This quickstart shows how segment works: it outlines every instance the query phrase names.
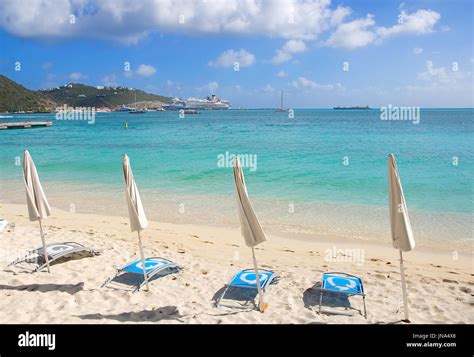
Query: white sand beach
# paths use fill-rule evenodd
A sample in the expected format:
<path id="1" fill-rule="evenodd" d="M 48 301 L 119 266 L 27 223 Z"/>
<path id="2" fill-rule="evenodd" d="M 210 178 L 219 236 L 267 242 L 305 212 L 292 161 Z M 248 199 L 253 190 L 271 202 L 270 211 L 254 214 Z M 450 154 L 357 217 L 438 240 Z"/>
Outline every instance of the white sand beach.
<path id="1" fill-rule="evenodd" d="M 0 236 L 0 323 L 14 324 L 27 323 L 174 323 L 198 324 L 267 323 L 273 324 L 346 323 L 399 323 L 403 316 L 398 252 L 391 247 L 389 227 L 387 227 L 387 242 L 379 245 L 358 240 L 306 240 L 268 235 L 268 241 L 255 248 L 260 267 L 274 269 L 279 275 L 279 280 L 267 289 L 265 298 L 269 306 L 265 313 L 260 313 L 250 304 L 243 308 L 238 301 L 226 300 L 226 305 L 215 309 L 213 298 L 240 268 L 252 268 L 251 251 L 244 244 L 239 229 L 153 222 L 142 233 L 145 255 L 166 257 L 179 263 L 183 268 L 179 273 L 167 275 L 153 280 L 150 284 L 151 291 L 142 290 L 134 293 L 123 288 L 110 287 L 100 288 L 104 281 L 115 273 L 115 269 L 139 257 L 136 233 L 130 233 L 128 217 L 108 216 L 95 214 L 71 213 L 54 208 L 52 216 L 43 222 L 47 243 L 73 241 L 101 250 L 103 254 L 92 257 L 76 257 L 52 265 L 51 272 L 30 273 L 32 264 L 7 268 L 8 263 L 29 249 L 41 246 L 38 223 L 28 221 L 26 205 L 0 204 L 0 215 L 12 224 Z M 410 318 L 413 323 L 474 323 L 472 254 L 419 248 L 405 254 L 410 311 Z M 367 320 L 355 310 L 348 310 L 353 315 L 318 314 L 319 293 L 314 288 L 325 271 L 343 271 L 363 278 L 366 295 Z M 337 253 L 337 249 L 356 249 L 358 260 Z M 356 296 L 349 299 L 352 308 L 362 309 L 362 299 Z M 331 307 L 323 305 L 323 309 L 345 311 L 343 306 Z"/>

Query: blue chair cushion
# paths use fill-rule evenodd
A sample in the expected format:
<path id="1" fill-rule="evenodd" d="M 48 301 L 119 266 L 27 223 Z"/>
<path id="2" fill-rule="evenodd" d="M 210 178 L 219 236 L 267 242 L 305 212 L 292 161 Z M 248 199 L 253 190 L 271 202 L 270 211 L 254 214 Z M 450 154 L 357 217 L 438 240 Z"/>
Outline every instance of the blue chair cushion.
<path id="1" fill-rule="evenodd" d="M 355 277 L 343 276 L 332 274 L 323 274 L 322 288 L 326 290 L 332 290 L 330 291 L 340 292 L 348 294 L 353 294 L 362 295 L 363 291 L 362 282 L 360 278 Z"/>
<path id="2" fill-rule="evenodd" d="M 165 266 L 171 264 L 171 262 L 161 259 L 157 258 L 146 258 L 145 261 L 145 269 L 148 275 L 150 273 L 159 267 Z M 128 265 L 120 269 L 120 270 L 132 273 L 139 274 L 143 274 L 143 270 L 141 258 Z"/>
<path id="3" fill-rule="evenodd" d="M 257 288 L 256 275 L 254 271 L 247 270 L 243 270 L 236 274 L 232 280 L 229 285 L 233 287 L 252 288 Z M 273 276 L 274 272 L 262 270 L 259 270 L 260 287 L 265 287 L 269 280 Z"/>

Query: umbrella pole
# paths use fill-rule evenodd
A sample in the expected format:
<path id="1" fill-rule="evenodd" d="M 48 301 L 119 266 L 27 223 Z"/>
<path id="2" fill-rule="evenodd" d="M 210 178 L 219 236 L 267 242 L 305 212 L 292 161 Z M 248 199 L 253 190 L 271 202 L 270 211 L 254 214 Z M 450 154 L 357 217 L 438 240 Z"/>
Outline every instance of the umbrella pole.
<path id="1" fill-rule="evenodd" d="M 252 246 L 251 250 L 252 249 L 253 262 L 255 271 L 257 287 L 259 298 L 259 303 L 258 305 L 259 311 L 263 313 L 265 309 L 264 299 L 262 289 L 261 291 L 260 280 L 258 270 L 257 263 L 255 255 L 254 249 Z"/>
<path id="2" fill-rule="evenodd" d="M 148 278 L 146 271 L 144 254 L 141 240 L 140 231 L 138 231 L 139 246 L 141 258 L 142 263 L 142 267 L 147 291 L 149 291 Z"/>
<path id="3" fill-rule="evenodd" d="M 50 273 L 49 259 L 48 257 L 46 245 L 44 237 L 43 232 L 42 226 L 41 219 L 37 220 L 39 221 L 40 233 L 42 241 L 44 253 L 44 255 L 47 266 L 48 273 Z"/>
<path id="4" fill-rule="evenodd" d="M 404 268 L 402 251 L 400 250 L 399 249 L 400 255 L 400 265 L 401 279 L 403 296 L 404 312 L 404 316 L 406 321 L 409 322 L 408 309 L 408 303 L 406 287 L 405 272 L 405 268 Z"/>

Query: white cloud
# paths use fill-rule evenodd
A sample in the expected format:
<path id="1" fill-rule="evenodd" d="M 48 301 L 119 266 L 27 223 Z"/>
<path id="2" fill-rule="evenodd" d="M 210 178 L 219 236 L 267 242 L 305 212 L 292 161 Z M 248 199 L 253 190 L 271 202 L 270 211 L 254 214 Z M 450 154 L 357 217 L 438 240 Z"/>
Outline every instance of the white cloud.
<path id="1" fill-rule="evenodd" d="M 296 79 L 298 80 L 293 80 L 291 84 L 295 89 L 304 90 L 324 90 L 328 91 L 337 90 L 342 90 L 346 89 L 339 83 L 333 84 L 320 84 L 314 81 L 301 76 Z"/>
<path id="2" fill-rule="evenodd" d="M 421 55 L 419 54 L 423 53 L 423 48 L 421 48 L 417 47 L 413 49 L 413 53 L 416 55 Z"/>
<path id="3" fill-rule="evenodd" d="M 251 53 L 243 49 L 237 51 L 230 49 L 222 53 L 221 53 L 217 59 L 213 61 L 209 61 L 207 65 L 214 67 L 233 67 L 236 61 L 237 63 L 238 61 L 239 67 L 248 67 L 254 65 L 256 61 L 255 56 Z"/>
<path id="4" fill-rule="evenodd" d="M 351 14 L 352 10 L 346 6 L 334 6 L 330 0 L 280 0 L 276 1 L 256 0 L 197 1 L 181 0 L 144 0 L 132 2 L 128 0 L 54 0 L 32 1 L 2 0 L 0 4 L 0 28 L 19 37 L 39 39 L 56 39 L 89 38 L 110 39 L 127 44 L 133 44 L 152 33 L 173 33 L 189 35 L 203 34 L 238 35 L 283 39 L 291 41 L 314 41 L 320 39 L 321 35 L 327 33 L 326 45 L 350 50 L 374 43 L 379 43 L 388 38 L 403 34 L 425 34 L 434 31 L 434 27 L 440 18 L 440 14 L 431 10 L 420 9 L 412 13 L 405 12 L 402 3 L 400 7 L 403 23 L 388 27 L 377 27 L 372 14 L 344 23 L 345 19 Z M 292 60 L 295 50 L 281 48 L 274 56 L 272 63 L 283 63 Z M 441 31 L 449 31 L 449 26 L 442 26 Z M 69 20 L 72 13 L 75 17 L 74 24 Z M 179 21 L 181 14 L 184 21 Z M 218 61 L 211 61 L 217 65 Z"/>
<path id="5" fill-rule="evenodd" d="M 180 83 L 173 81 L 169 79 L 165 81 L 165 87 L 166 85 L 167 89 L 177 91 L 181 91 L 182 87 Z"/>
<path id="6" fill-rule="evenodd" d="M 149 77 L 155 74 L 156 73 L 156 69 L 153 66 L 145 64 L 140 64 L 137 69 L 135 73 L 139 76 L 142 77 Z"/>
<path id="7" fill-rule="evenodd" d="M 432 61 L 426 61 L 426 71 L 419 73 L 418 76 L 419 79 L 432 81 L 441 82 L 447 82 L 449 79 L 445 67 L 435 68 Z"/>
<path id="8" fill-rule="evenodd" d="M 216 81 L 212 81 L 208 83 L 201 87 L 199 87 L 195 88 L 199 91 L 204 91 L 212 94 L 216 94 L 215 93 L 219 87 L 218 83 Z"/>
<path id="9" fill-rule="evenodd" d="M 275 55 L 271 61 L 274 64 L 280 64 L 289 61 L 293 59 L 293 54 L 306 51 L 307 48 L 305 44 L 302 40 L 294 40 L 294 39 L 286 42 L 282 48 L 276 51 Z"/>
<path id="10" fill-rule="evenodd" d="M 149 77 L 153 76 L 156 72 L 156 68 L 150 65 L 144 64 L 139 64 L 136 70 L 131 69 L 126 71 L 124 71 L 124 75 L 126 78 L 143 77 L 141 78 Z"/>
<path id="11" fill-rule="evenodd" d="M 442 25 L 444 26 L 441 26 L 441 31 L 444 32 L 448 32 L 452 29 L 448 26 L 446 25 Z"/>
<path id="12" fill-rule="evenodd" d="M 294 87 L 299 89 L 302 88 L 309 88 L 314 89 L 317 87 L 317 83 L 304 77 L 299 77 L 298 79 L 293 81 L 292 84 Z"/>
<path id="13" fill-rule="evenodd" d="M 332 47 L 348 49 L 354 49 L 359 47 L 363 47 L 371 43 L 375 40 L 376 36 L 369 28 L 373 26 L 375 22 L 372 15 L 368 14 L 366 18 L 356 20 L 339 25 L 336 31 L 332 33 L 328 40 L 327 39 L 326 44 Z"/>
<path id="14" fill-rule="evenodd" d="M 80 72 L 73 72 L 68 75 L 69 80 L 76 81 L 82 80 L 87 78 L 88 77 Z"/>
<path id="15" fill-rule="evenodd" d="M 439 85 L 454 84 L 465 79 L 466 75 L 460 71 L 448 70 L 444 67 L 435 67 L 432 61 L 428 60 L 430 61 L 426 61 L 426 70 L 418 74 L 418 78 L 422 80 L 427 81 L 434 85 Z"/>
<path id="16" fill-rule="evenodd" d="M 440 14 L 434 11 L 430 10 L 421 9 L 411 14 L 407 13 L 404 11 L 401 12 L 401 18 L 403 22 L 388 28 L 384 27 L 379 27 L 376 31 L 379 37 L 383 39 L 396 35 L 401 34 L 425 34 L 433 32 L 434 25 L 438 22 L 440 18 Z"/>
<path id="17" fill-rule="evenodd" d="M 263 90 L 263 92 L 267 93 L 271 93 L 275 91 L 275 89 L 270 85 L 268 84 L 264 86 L 262 90 Z"/>
<path id="18" fill-rule="evenodd" d="M 285 71 L 281 70 L 280 71 L 276 73 L 276 76 L 280 78 L 286 77 L 287 75 L 287 73 Z"/>
<path id="19" fill-rule="evenodd" d="M 208 83 L 207 88 L 208 88 L 210 92 L 215 92 L 218 88 L 219 87 L 217 82 L 213 81 L 213 82 Z"/>
<path id="20" fill-rule="evenodd" d="M 291 40 L 286 42 L 282 49 L 283 51 L 293 53 L 301 52 L 306 50 L 306 46 L 304 42 L 300 40 Z"/>
<path id="21" fill-rule="evenodd" d="M 112 74 L 106 75 L 101 78 L 101 81 L 104 86 L 116 86 L 117 84 L 117 78 L 116 74 Z"/>
<path id="22" fill-rule="evenodd" d="M 277 50 L 275 55 L 271 60 L 272 63 L 275 64 L 279 64 L 290 61 L 293 58 L 291 53 L 285 52 L 284 52 L 280 49 L 281 50 Z"/>
<path id="23" fill-rule="evenodd" d="M 329 0 L 242 1 L 238 0 L 215 1 L 211 2 L 182 0 L 144 0 L 133 2 L 126 0 L 76 0 L 30 1 L 2 0 L 0 4 L 0 27 L 17 36 L 33 38 L 59 38 L 90 37 L 112 39 L 126 43 L 135 43 L 151 32 L 165 32 L 194 34 L 225 34 L 252 35 L 288 39 L 315 40 L 323 32 L 341 23 L 350 12 L 349 7 L 333 6 Z M 70 14 L 75 14 L 75 24 L 70 23 Z M 180 23 L 179 18 L 182 14 L 184 22 Z"/>
<path id="24" fill-rule="evenodd" d="M 434 31 L 434 27 L 441 17 L 439 13 L 431 10 L 420 9 L 411 14 L 401 10 L 401 18 L 402 22 L 390 27 L 375 27 L 375 21 L 373 15 L 369 14 L 363 19 L 359 19 L 339 25 L 336 30 L 332 33 L 326 42 L 328 46 L 347 49 L 351 50 L 359 47 L 363 47 L 373 43 L 379 43 L 391 37 L 399 35 L 408 34 L 420 35 L 430 33 Z"/>
<path id="25" fill-rule="evenodd" d="M 418 74 L 418 81 L 412 84 L 395 88 L 392 96 L 400 98 L 406 102 L 416 103 L 417 106 L 436 107 L 473 107 L 473 91 L 472 87 L 473 77 L 473 73 L 468 71 L 463 73 L 461 70 L 455 71 L 453 67 L 436 67 L 432 61 L 426 61 L 426 69 Z M 436 97 L 436 101 L 432 100 Z"/>

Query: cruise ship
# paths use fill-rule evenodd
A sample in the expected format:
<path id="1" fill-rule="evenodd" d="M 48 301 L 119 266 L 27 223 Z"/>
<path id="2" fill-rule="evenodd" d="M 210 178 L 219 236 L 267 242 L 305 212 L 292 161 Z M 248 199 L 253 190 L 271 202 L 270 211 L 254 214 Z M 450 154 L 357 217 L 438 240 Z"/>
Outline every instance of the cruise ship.
<path id="1" fill-rule="evenodd" d="M 229 101 L 218 98 L 214 95 L 212 95 L 202 99 L 200 98 L 189 98 L 187 99 L 173 98 L 170 103 L 164 104 L 163 107 L 166 110 L 179 110 L 184 109 L 207 110 L 224 110 L 228 109 L 232 106 Z"/>
<path id="2" fill-rule="evenodd" d="M 186 100 L 175 97 L 176 98 L 172 98 L 170 102 L 162 105 L 162 108 L 167 111 L 174 110 L 180 110 L 185 108 Z"/>

